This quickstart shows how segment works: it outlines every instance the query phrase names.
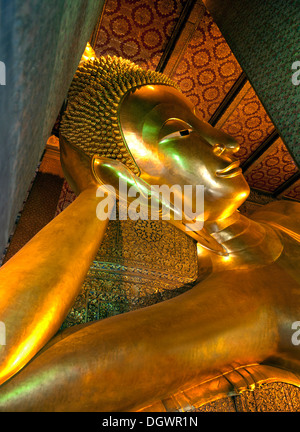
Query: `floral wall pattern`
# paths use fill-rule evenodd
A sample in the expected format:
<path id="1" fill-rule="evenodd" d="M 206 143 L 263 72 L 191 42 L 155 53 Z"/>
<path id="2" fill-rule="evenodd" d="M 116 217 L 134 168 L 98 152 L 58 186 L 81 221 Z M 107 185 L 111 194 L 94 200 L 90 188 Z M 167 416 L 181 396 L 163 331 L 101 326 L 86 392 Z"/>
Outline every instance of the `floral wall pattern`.
<path id="1" fill-rule="evenodd" d="M 141 66 L 154 70 L 157 66 L 161 56 L 176 24 L 186 0 L 151 0 L 141 1 L 129 0 L 125 1 L 117 0 L 109 0 L 106 3 L 96 43 L 94 47 L 97 55 L 115 55 L 127 58 Z"/>
<path id="2" fill-rule="evenodd" d="M 224 104 L 243 73 L 242 69 L 212 17 L 200 0 L 195 0 L 192 7 L 201 17 L 193 28 L 188 21 L 184 24 L 174 49 L 167 62 L 173 67 L 166 67 L 171 78 L 178 83 L 181 90 L 196 107 L 203 120 L 209 122 L 223 103 Z M 146 68 L 156 70 L 169 42 L 174 36 L 174 32 L 189 0 L 107 0 L 103 11 L 94 46 L 97 55 L 115 55 L 127 58 Z M 241 149 L 237 154 L 242 164 L 246 163 L 277 130 L 251 84 L 247 80 L 230 101 L 215 126 L 237 139 Z M 245 173 L 248 182 L 253 189 L 274 195 L 281 186 L 299 170 L 279 135 L 274 143 L 264 151 L 262 158 L 255 159 Z M 279 195 L 290 199 L 299 200 L 299 184 L 295 184 L 293 188 L 287 188 L 286 193 Z M 178 56 L 178 46 L 184 47 Z M 272 165 L 275 160 L 276 157 L 276 167 Z"/>

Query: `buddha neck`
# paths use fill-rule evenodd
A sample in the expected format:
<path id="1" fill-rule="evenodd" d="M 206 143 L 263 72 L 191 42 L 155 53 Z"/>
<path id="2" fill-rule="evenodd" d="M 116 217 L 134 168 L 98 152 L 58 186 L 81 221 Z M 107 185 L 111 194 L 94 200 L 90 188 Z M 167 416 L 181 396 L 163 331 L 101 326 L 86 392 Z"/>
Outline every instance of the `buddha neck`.
<path id="1" fill-rule="evenodd" d="M 224 269 L 224 263 L 226 268 L 241 268 L 258 267 L 270 264 L 278 258 L 283 250 L 283 246 L 277 234 L 269 225 L 256 222 L 244 216 L 237 211 L 232 215 L 225 219 L 210 223 L 206 227 L 212 237 L 228 251 L 228 256 L 220 258 Z"/>

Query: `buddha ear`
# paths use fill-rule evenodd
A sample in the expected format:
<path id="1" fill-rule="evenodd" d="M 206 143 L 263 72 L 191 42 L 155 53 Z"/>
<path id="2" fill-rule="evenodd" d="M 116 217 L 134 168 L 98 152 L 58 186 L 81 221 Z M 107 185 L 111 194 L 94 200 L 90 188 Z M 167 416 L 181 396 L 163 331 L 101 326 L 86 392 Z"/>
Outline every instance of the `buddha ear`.
<path id="1" fill-rule="evenodd" d="M 112 186 L 116 189 L 116 197 L 121 196 L 119 192 L 122 187 L 122 197 L 131 187 L 131 194 L 138 193 L 146 198 L 151 192 L 151 186 L 135 174 L 124 164 L 118 160 L 95 155 L 92 159 L 92 165 L 91 167 L 94 178 L 99 186 L 107 185 Z"/>
<path id="2" fill-rule="evenodd" d="M 108 184 L 116 187 L 118 183 L 119 185 L 120 178 L 126 180 L 128 184 L 133 184 L 136 177 L 138 178 L 128 167 L 118 160 L 97 155 L 94 155 L 91 162 L 91 167 L 93 175 L 95 179 L 99 185 Z"/>
<path id="3" fill-rule="evenodd" d="M 91 157 L 86 154 L 79 148 L 69 143 L 69 142 L 64 136 L 60 135 L 59 139 L 60 147 L 60 160 L 64 175 L 67 181 L 73 192 L 77 195 L 88 187 L 95 182 L 91 173 L 90 165 Z"/>
<path id="4" fill-rule="evenodd" d="M 122 220 L 129 218 L 133 218 L 128 214 L 129 205 L 139 197 L 141 201 L 139 203 L 141 206 L 139 214 L 143 213 L 143 219 L 148 218 L 149 211 L 148 198 L 151 192 L 151 188 L 149 184 L 137 176 L 125 165 L 118 160 L 117 160 L 96 155 L 92 159 L 92 172 L 95 180 L 102 190 L 102 192 L 110 193 L 113 192 L 115 197 L 118 201 L 118 205 L 119 217 L 122 213 Z"/>

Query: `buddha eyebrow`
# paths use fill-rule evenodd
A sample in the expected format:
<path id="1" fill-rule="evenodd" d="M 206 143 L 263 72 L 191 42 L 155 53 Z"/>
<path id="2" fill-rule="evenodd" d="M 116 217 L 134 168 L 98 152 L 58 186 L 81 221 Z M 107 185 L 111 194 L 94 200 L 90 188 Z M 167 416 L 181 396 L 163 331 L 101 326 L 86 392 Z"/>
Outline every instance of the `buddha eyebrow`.
<path id="1" fill-rule="evenodd" d="M 161 130 L 168 122 L 172 121 L 184 124 L 188 126 L 190 127 L 188 128 L 192 128 L 192 126 L 186 121 L 176 117 L 170 117 L 166 119 L 163 123 L 161 127 Z"/>

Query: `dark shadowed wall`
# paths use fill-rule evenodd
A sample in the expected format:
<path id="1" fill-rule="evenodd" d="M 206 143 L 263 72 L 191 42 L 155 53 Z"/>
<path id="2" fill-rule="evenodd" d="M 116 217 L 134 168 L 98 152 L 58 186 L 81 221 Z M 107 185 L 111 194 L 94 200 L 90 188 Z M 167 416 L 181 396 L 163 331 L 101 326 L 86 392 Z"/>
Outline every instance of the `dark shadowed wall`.
<path id="1" fill-rule="evenodd" d="M 83 52 L 103 7 L 104 0 L 0 0 L 0 87 L 0 255 L 6 244 L 14 224 L 16 216 L 20 210 L 51 131 Z"/>
<path id="2" fill-rule="evenodd" d="M 300 120 L 299 116 L 300 98 L 300 81 L 291 78 L 296 71 L 291 66 L 300 61 L 300 33 L 299 28 L 300 24 L 300 0 L 202 0 L 205 4 L 240 64 L 277 129 L 297 164 L 300 166 L 300 149 L 299 140 Z"/>

